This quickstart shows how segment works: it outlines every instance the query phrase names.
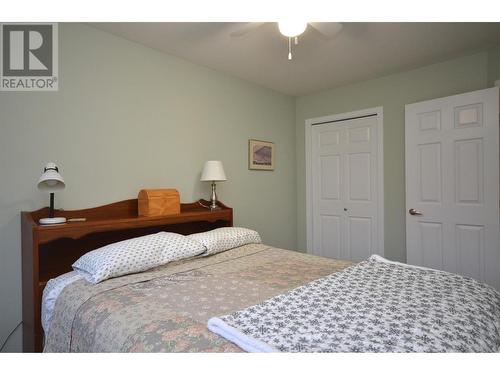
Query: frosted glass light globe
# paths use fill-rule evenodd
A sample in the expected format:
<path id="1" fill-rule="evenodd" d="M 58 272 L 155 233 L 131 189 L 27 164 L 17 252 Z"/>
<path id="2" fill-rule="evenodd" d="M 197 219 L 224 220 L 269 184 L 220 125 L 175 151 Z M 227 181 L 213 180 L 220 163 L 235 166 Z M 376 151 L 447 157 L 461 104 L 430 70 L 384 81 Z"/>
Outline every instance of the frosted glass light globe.
<path id="1" fill-rule="evenodd" d="M 281 34 L 287 37 L 295 37 L 301 34 L 306 30 L 307 26 L 307 22 L 293 20 L 289 20 L 289 21 L 278 22 L 278 27 Z"/>

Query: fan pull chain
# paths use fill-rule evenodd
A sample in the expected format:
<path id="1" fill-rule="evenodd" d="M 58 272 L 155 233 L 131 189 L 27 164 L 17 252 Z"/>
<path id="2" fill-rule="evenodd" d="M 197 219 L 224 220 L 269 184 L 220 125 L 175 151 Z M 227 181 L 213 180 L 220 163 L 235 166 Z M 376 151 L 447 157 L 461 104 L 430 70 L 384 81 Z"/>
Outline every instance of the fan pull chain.
<path id="1" fill-rule="evenodd" d="M 288 40 L 288 60 L 292 60 L 292 37 L 289 37 Z M 298 36 L 294 36 L 296 37 L 293 37 L 294 43 L 296 45 L 298 45 Z"/>

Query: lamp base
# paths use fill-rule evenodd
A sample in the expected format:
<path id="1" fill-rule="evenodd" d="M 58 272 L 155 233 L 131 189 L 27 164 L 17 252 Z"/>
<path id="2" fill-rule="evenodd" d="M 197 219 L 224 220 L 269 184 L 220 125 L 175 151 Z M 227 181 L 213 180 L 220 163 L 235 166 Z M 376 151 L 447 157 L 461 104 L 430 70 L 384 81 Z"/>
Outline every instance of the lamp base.
<path id="1" fill-rule="evenodd" d="M 39 220 L 39 222 L 41 225 L 45 225 L 60 224 L 66 223 L 67 219 L 63 217 L 56 217 L 52 218 L 43 218 Z"/>
<path id="2" fill-rule="evenodd" d="M 209 205 L 210 210 L 218 210 L 222 209 L 217 205 L 216 185 L 215 181 L 212 181 L 211 185 L 212 191 L 210 201 L 210 207 Z"/>

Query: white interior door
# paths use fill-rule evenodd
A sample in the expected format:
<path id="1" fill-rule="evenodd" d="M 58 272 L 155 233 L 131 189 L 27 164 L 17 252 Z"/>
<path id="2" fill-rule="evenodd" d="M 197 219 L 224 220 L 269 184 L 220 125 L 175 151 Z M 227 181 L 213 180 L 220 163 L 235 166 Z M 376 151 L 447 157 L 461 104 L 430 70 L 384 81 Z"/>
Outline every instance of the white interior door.
<path id="1" fill-rule="evenodd" d="M 406 105 L 406 211 L 407 263 L 440 269 L 465 275 L 488 283 L 500 289 L 499 181 L 499 108 L 498 87 L 424 102 Z"/>
<path id="2" fill-rule="evenodd" d="M 381 253 L 382 246 L 378 246 L 383 240 L 383 229 L 381 219 L 379 182 L 380 182 L 379 170 L 382 166 L 382 154 L 379 143 L 379 117 L 375 115 L 364 117 L 310 125 L 311 156 L 312 228 L 312 253 L 321 256 L 358 261 L 365 259 L 373 253 Z"/>

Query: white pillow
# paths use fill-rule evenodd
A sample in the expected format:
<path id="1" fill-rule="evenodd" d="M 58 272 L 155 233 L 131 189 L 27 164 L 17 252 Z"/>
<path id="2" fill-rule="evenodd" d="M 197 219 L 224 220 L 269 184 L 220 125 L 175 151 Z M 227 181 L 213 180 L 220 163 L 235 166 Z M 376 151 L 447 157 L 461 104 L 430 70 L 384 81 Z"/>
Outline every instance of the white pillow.
<path id="1" fill-rule="evenodd" d="M 207 251 L 205 255 L 209 255 L 252 243 L 262 243 L 259 233 L 253 230 L 237 227 L 223 227 L 211 231 L 193 234 L 188 236 L 187 237 L 203 244 Z"/>
<path id="2" fill-rule="evenodd" d="M 108 279 L 128 274 L 140 272 L 177 260 L 198 255 L 204 252 L 205 248 L 200 244 L 180 234 L 167 232 L 160 232 L 155 234 L 135 238 L 111 244 L 87 253 L 78 259 L 73 265 L 73 269 L 88 281 L 95 284 Z"/>

